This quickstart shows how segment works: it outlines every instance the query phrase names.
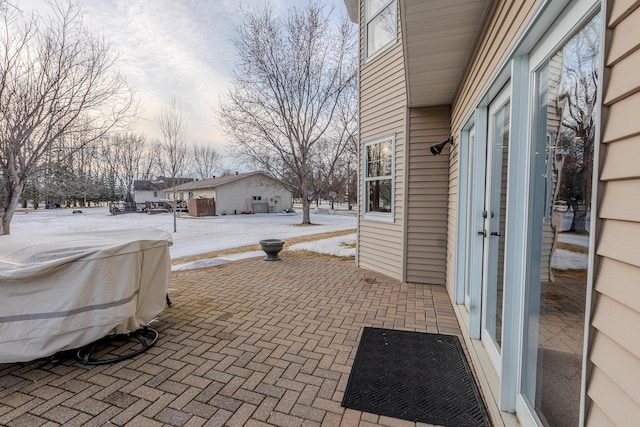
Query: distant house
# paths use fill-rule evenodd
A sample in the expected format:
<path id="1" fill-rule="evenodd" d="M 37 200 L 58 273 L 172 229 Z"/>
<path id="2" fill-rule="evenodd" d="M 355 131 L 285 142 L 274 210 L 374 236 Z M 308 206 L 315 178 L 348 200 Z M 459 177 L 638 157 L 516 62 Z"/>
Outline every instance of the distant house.
<path id="1" fill-rule="evenodd" d="M 292 208 L 292 193 L 286 189 L 280 182 L 260 172 L 252 172 L 189 182 L 176 186 L 178 200 L 188 200 L 196 198 L 214 198 L 216 205 L 216 213 L 221 215 L 232 214 L 240 214 L 244 212 L 259 213 L 279 212 Z M 168 199 L 172 201 L 174 188 L 166 189 Z"/>
<path id="2" fill-rule="evenodd" d="M 160 177 L 154 180 L 138 180 L 134 181 L 134 200 L 136 203 L 155 202 L 162 200 L 167 200 L 166 189 L 178 185 L 193 181 L 193 178 L 170 178 Z"/>

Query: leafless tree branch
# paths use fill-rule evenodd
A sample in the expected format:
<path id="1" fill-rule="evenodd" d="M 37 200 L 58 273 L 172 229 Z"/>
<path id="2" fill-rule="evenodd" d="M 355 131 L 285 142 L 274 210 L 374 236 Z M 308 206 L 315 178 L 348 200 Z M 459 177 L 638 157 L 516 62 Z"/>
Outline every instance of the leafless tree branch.
<path id="1" fill-rule="evenodd" d="M 309 204 L 328 184 L 338 161 L 349 139 L 345 124 L 352 128 L 356 122 L 345 123 L 340 117 L 347 106 L 356 104 L 355 84 L 357 65 L 357 48 L 354 28 L 345 17 L 338 28 L 333 27 L 329 18 L 331 13 L 318 3 L 310 3 L 302 8 L 292 8 L 285 19 L 275 19 L 269 6 L 261 10 L 243 9 L 244 23 L 239 29 L 235 44 L 237 61 L 233 76 L 233 87 L 219 108 L 219 117 L 223 129 L 231 140 L 238 153 L 260 169 L 278 179 L 303 201 L 303 223 L 310 223 Z"/>

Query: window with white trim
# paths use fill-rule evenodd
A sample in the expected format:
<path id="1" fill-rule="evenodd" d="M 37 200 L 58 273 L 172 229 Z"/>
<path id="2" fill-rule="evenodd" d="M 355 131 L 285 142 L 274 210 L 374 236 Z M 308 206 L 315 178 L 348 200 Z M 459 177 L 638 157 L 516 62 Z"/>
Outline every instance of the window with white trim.
<path id="1" fill-rule="evenodd" d="M 394 159 L 395 136 L 391 136 L 369 142 L 364 145 L 364 167 L 363 174 L 365 207 L 364 212 L 366 218 L 379 219 L 384 219 L 388 220 L 393 218 Z"/>
<path id="2" fill-rule="evenodd" d="M 365 0 L 365 58 L 368 59 L 381 52 L 394 43 L 397 39 L 397 33 L 396 0 Z"/>

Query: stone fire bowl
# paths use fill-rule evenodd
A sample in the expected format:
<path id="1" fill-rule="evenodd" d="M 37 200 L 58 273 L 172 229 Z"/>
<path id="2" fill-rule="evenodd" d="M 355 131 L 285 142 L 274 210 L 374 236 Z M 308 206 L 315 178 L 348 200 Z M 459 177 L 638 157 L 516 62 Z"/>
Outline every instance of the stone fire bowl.
<path id="1" fill-rule="evenodd" d="M 265 261 L 275 261 L 280 260 L 278 254 L 283 248 L 284 240 L 278 239 L 267 239 L 259 241 L 259 242 L 263 251 L 267 254 Z"/>

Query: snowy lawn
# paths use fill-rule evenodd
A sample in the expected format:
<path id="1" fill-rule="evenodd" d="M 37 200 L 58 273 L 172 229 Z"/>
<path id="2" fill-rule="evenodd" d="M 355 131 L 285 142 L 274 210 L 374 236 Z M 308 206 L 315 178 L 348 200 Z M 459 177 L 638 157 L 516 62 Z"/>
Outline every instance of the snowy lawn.
<path id="1" fill-rule="evenodd" d="M 346 230 L 356 230 L 356 218 L 353 214 L 339 213 L 328 210 L 311 210 L 311 221 L 314 225 L 301 226 L 302 215 L 300 211 L 293 214 L 269 214 L 235 215 L 193 218 L 187 215 L 180 214 L 177 220 L 177 233 L 173 232 L 173 214 L 165 213 L 153 215 L 138 213 L 111 215 L 106 208 L 83 208 L 81 213 L 73 214 L 73 209 L 33 210 L 15 212 L 11 227 L 11 234 L 15 236 L 21 233 L 40 233 L 89 232 L 97 230 L 136 229 L 144 227 L 152 227 L 171 233 L 174 245 L 170 248 L 171 258 L 175 260 L 196 255 L 257 244 L 261 239 L 276 238 L 286 240 L 292 238 Z M 355 234 L 330 239 L 326 242 L 319 240 L 285 247 L 286 250 L 304 249 L 344 256 L 354 256 L 355 248 L 346 248 L 341 242 L 355 242 Z M 261 252 L 250 253 L 225 256 L 223 261 L 205 260 L 176 267 L 173 269 L 194 268 L 246 257 L 265 255 Z"/>
<path id="2" fill-rule="evenodd" d="M 138 213 L 111 215 L 106 207 L 83 209 L 81 214 L 74 214 L 72 209 L 35 210 L 17 211 L 11 225 L 12 235 L 23 233 L 62 233 L 70 231 L 87 232 L 94 230 L 138 229 L 144 227 L 152 227 L 169 232 L 174 240 L 170 251 L 175 270 L 205 267 L 248 257 L 265 256 L 260 250 L 225 255 L 191 262 L 179 263 L 182 258 L 258 244 L 259 240 L 271 238 L 287 239 L 345 230 L 356 230 L 356 218 L 353 212 L 335 212 L 327 209 L 311 211 L 311 220 L 314 225 L 300 226 L 302 215 L 299 210 L 294 214 L 270 214 L 234 215 L 194 218 L 181 214 L 177 221 L 177 232 L 173 233 L 173 217 L 168 213 L 151 215 Z M 305 250 L 337 256 L 355 256 L 355 232 L 352 234 L 290 245 L 285 244 L 285 250 Z M 552 267 L 559 269 L 587 269 L 587 255 L 558 248 L 552 260 Z M 561 233 L 559 241 L 588 247 L 588 237 Z"/>
<path id="3" fill-rule="evenodd" d="M 564 249 L 557 248 L 553 255 L 550 267 L 561 270 L 583 270 L 588 268 L 588 254 Z M 579 235 L 572 233 L 559 233 L 558 238 L 559 242 L 584 248 L 589 248 L 589 235 Z"/>

